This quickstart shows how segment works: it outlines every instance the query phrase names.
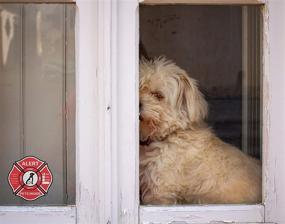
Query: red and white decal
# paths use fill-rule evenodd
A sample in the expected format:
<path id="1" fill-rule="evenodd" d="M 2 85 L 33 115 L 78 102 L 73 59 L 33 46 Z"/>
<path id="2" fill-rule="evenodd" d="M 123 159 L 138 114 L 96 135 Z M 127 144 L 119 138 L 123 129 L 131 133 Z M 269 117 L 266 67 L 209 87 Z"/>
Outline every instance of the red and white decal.
<path id="1" fill-rule="evenodd" d="M 48 167 L 47 163 L 35 157 L 31 156 L 28 156 L 14 163 L 8 177 L 8 181 L 15 195 L 16 195 L 26 200 L 31 201 L 38 199 L 38 198 L 47 194 L 48 190 L 52 183 L 52 174 Z"/>

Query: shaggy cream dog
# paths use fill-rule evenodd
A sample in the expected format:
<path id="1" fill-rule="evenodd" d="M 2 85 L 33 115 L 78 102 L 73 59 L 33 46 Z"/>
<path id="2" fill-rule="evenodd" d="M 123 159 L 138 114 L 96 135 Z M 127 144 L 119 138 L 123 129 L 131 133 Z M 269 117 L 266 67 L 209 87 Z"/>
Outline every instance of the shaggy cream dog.
<path id="1" fill-rule="evenodd" d="M 186 72 L 170 61 L 161 57 L 151 61 L 142 60 L 140 65 L 140 182 L 141 200 L 143 204 L 166 204 L 189 203 L 256 203 L 261 202 L 261 165 L 259 161 L 248 156 L 233 146 L 224 142 L 217 137 L 204 121 L 207 116 L 208 110 L 207 104 L 202 94 L 198 89 L 196 81 L 188 76 Z"/>

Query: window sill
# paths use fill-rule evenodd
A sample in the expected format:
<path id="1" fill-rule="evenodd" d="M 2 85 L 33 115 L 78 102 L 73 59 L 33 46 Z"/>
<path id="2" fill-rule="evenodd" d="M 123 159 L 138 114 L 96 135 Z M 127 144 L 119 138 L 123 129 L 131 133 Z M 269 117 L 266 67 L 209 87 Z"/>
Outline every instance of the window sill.
<path id="1" fill-rule="evenodd" d="M 224 222 L 236 222 L 240 223 L 245 222 L 251 222 L 255 223 L 264 222 L 264 206 L 260 204 L 256 205 L 205 205 L 183 206 L 140 206 L 140 223 L 142 224 L 159 223 L 163 224 L 175 222 L 203 223 Z"/>
<path id="2" fill-rule="evenodd" d="M 42 207 L 36 206 L 0 206 L 1 223 L 19 223 L 23 224 L 28 223 L 44 223 L 63 224 L 61 223 L 68 224 L 76 224 L 76 206 L 40 206 Z"/>

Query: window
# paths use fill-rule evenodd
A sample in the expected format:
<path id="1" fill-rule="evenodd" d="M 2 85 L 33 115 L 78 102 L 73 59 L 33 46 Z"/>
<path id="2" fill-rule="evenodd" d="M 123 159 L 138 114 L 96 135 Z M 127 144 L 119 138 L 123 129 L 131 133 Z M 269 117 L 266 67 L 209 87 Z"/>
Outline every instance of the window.
<path id="1" fill-rule="evenodd" d="M 261 103 L 265 93 L 263 92 L 264 84 L 266 87 L 266 81 L 262 80 L 262 75 L 264 67 L 264 57 L 262 55 L 264 46 L 269 46 L 263 42 L 264 34 L 262 29 L 263 25 L 263 21 L 266 21 L 266 8 L 258 6 L 240 5 L 236 2 L 232 1 L 227 2 L 219 1 L 218 5 L 212 6 L 210 2 L 180 1 L 169 1 L 165 2 L 157 1 L 142 1 L 145 5 L 141 6 L 140 17 L 140 42 L 141 54 L 151 57 L 163 54 L 167 56 L 174 55 L 176 63 L 184 64 L 184 68 L 193 76 L 191 69 L 187 70 L 187 64 L 192 64 L 192 70 L 204 64 L 210 64 L 209 61 L 199 61 L 202 57 L 196 59 L 200 64 L 194 66 L 195 60 L 193 56 L 196 48 L 201 48 L 197 51 L 203 55 L 203 46 L 199 45 L 199 39 L 197 42 L 193 41 L 198 33 L 211 33 L 211 29 L 204 29 L 207 24 L 203 23 L 204 30 L 196 24 L 192 29 L 190 25 L 195 24 L 195 15 L 199 13 L 202 7 L 205 11 L 196 19 L 202 21 L 207 9 L 213 8 L 222 10 L 228 8 L 231 15 L 225 23 L 237 25 L 237 43 L 232 38 L 230 42 L 236 44 L 229 50 L 239 49 L 235 53 L 234 57 L 242 56 L 235 62 L 240 63 L 236 68 L 239 68 L 240 74 L 236 73 L 236 80 L 240 88 L 240 96 L 235 99 L 238 107 L 232 108 L 230 114 L 228 122 L 232 123 L 235 120 L 235 125 L 231 127 L 231 132 L 227 131 L 221 126 L 216 126 L 215 118 L 210 116 L 210 121 L 216 130 L 217 134 L 226 141 L 231 142 L 239 146 L 245 152 L 255 157 L 259 158 L 262 156 L 261 149 L 266 150 L 266 145 L 262 145 L 268 140 L 260 140 L 265 128 L 260 125 L 267 121 L 265 116 L 258 110 L 268 102 Z M 144 222 L 158 222 L 165 223 L 173 221 L 209 222 L 212 220 L 221 220 L 226 219 L 222 214 L 231 215 L 231 220 L 235 219 L 241 222 L 245 221 L 262 222 L 263 215 L 259 216 L 263 210 L 262 206 L 255 206 L 244 207 L 235 206 L 233 207 L 229 206 L 219 207 L 211 206 L 207 208 L 200 207 L 157 207 L 141 206 L 140 212 L 140 219 Z M 219 103 L 215 104 L 216 99 L 210 98 L 216 94 L 211 94 L 207 87 L 214 86 L 214 82 L 208 82 L 204 88 L 202 83 L 199 79 L 202 89 L 210 102 L 210 110 L 219 111 L 219 106 L 223 105 L 224 97 L 221 97 Z M 218 24 L 212 24 L 226 14 L 220 13 L 215 18 L 208 16 L 212 27 Z M 186 7 L 194 9 L 187 15 L 190 16 L 181 23 L 176 21 L 183 21 L 183 17 L 187 17 Z M 198 219 L 185 218 L 186 214 L 195 216 Z M 208 69 L 204 67 L 199 70 L 200 79 L 204 79 L 200 71 Z M 182 39 L 191 40 L 189 44 L 183 44 Z M 233 59 L 228 53 L 226 61 Z M 234 102 L 228 93 L 227 100 Z M 185 28 L 190 33 L 188 37 L 186 34 Z M 239 216 L 233 210 L 241 212 Z M 231 70 L 236 66 L 231 63 Z M 227 135 L 235 137 L 227 139 Z M 218 29 L 220 35 L 224 32 Z M 239 134 L 233 134 L 235 129 Z M 232 118 L 237 114 L 238 119 Z M 188 59 L 187 63 L 182 58 Z M 225 30 L 230 27 L 227 26 L 223 29 Z M 215 52 L 217 56 L 221 52 Z M 249 1 L 243 3 L 254 3 Z M 179 7 L 181 14 L 178 14 Z M 170 24 L 175 24 L 172 28 Z M 238 90 L 234 88 L 230 91 Z M 219 83 L 220 87 L 224 84 Z M 263 116 L 263 122 L 260 120 Z M 257 214 L 253 211 L 259 211 Z M 182 50 L 177 53 L 178 49 Z M 228 50 L 225 46 L 224 50 Z"/>
<path id="2" fill-rule="evenodd" d="M 188 76 L 198 81 L 198 88 L 203 94 L 209 107 L 208 124 L 219 138 L 245 152 L 251 156 L 260 159 L 261 151 L 261 133 L 260 118 L 262 109 L 260 105 L 262 80 L 261 56 L 262 42 L 261 38 L 262 28 L 261 6 L 201 5 L 140 5 L 140 38 L 141 48 L 140 57 L 145 57 L 151 60 L 163 56 L 171 60 L 187 72 Z M 161 173 L 160 168 L 155 168 L 150 164 L 141 166 L 146 171 L 142 171 L 142 179 L 146 185 L 151 183 L 154 179 L 146 177 L 151 174 L 155 176 L 155 171 Z M 145 104 L 151 102 L 144 102 L 144 93 L 141 97 L 141 116 L 151 120 L 151 106 L 147 105 L 144 111 Z M 261 179 L 251 184 L 251 188 L 261 192 Z M 205 142 L 192 141 L 184 153 L 191 152 L 191 145 L 203 144 L 207 147 Z M 199 200 L 194 198 L 199 197 L 203 202 L 203 197 L 193 192 L 194 196 L 184 196 L 190 200 Z M 142 200 L 147 195 L 152 195 L 151 190 L 145 186 Z M 190 165 L 195 159 L 191 157 L 187 162 L 188 169 L 199 169 Z M 141 118 L 141 132 L 143 136 L 147 125 Z M 170 178 L 163 179 L 163 173 L 160 177 L 162 182 L 166 182 L 170 187 L 172 183 Z M 155 163 L 155 158 L 159 161 L 165 161 L 161 157 L 149 156 L 145 155 Z M 187 169 L 180 163 L 170 165 L 181 169 Z M 164 140 L 158 140 L 162 147 L 166 145 L 171 148 Z M 140 151 L 147 151 L 148 146 L 140 147 Z M 159 191 L 160 186 L 155 184 L 151 186 Z M 203 181 L 196 183 L 203 186 L 208 184 Z M 261 166 L 259 166 L 260 172 L 255 175 L 261 177 Z M 163 89 L 164 93 L 167 101 L 167 90 Z M 202 193 L 212 195 L 211 190 Z M 214 162 L 208 156 L 208 163 Z M 200 191 L 192 185 L 193 191 Z M 254 203 L 261 202 L 261 193 L 259 199 Z M 153 204 L 160 199 L 152 199 Z M 205 168 L 199 173 L 208 172 Z M 199 107 L 199 105 L 190 105 L 190 107 Z M 219 203 L 214 200 L 210 199 L 212 203 Z M 179 157 L 180 153 L 171 155 Z M 189 189 L 191 189 L 191 183 L 188 183 Z M 205 140 L 210 144 L 211 139 Z M 188 176 L 194 175 L 189 171 Z M 160 85 L 167 85 L 165 81 Z M 165 70 L 161 69 L 162 76 Z M 157 107 L 156 112 L 161 113 Z M 224 145 L 219 149 L 225 149 Z M 166 73 L 163 78 L 167 79 Z M 254 172 L 249 169 L 248 173 Z M 204 113 L 201 109 L 199 113 Z M 140 152 L 143 156 L 145 152 Z M 191 182 L 196 182 L 193 178 Z M 175 136 L 170 134 L 167 136 Z M 175 147 L 171 151 L 175 151 Z"/>
<path id="3" fill-rule="evenodd" d="M 1 24 L 1 54 L 0 81 L 1 85 L 0 92 L 0 109 L 1 137 L 0 141 L 1 147 L 1 164 L 0 179 L 2 187 L 0 191 L 1 205 L 63 205 L 75 203 L 75 52 L 74 35 L 75 13 L 73 5 L 55 4 L 1 4 L 0 20 Z M 35 156 L 40 159 L 46 161 L 53 175 L 51 187 L 46 195 L 34 201 L 27 201 L 15 195 L 8 184 L 7 178 L 14 162 L 19 160 L 26 156 Z"/>
<path id="4" fill-rule="evenodd" d="M 189 222 L 193 223 L 226 222 L 282 223 L 285 218 L 283 210 L 285 195 L 283 191 L 284 178 L 280 170 L 284 170 L 284 152 L 283 148 L 285 128 L 282 119 L 283 113 L 284 81 L 281 75 L 285 73 L 283 64 L 284 56 L 282 51 L 285 47 L 282 37 L 285 6 L 282 1 L 242 0 L 217 0 L 214 4 L 263 4 L 262 11 L 262 19 L 264 23 L 262 35 L 263 40 L 262 65 L 263 73 L 262 124 L 263 179 L 264 205 L 224 205 L 159 207 L 139 206 L 139 192 L 138 169 L 139 159 L 138 152 L 139 136 L 137 119 L 139 110 L 138 90 L 139 18 L 138 10 L 139 4 L 138 0 L 108 2 L 76 0 L 76 23 L 75 27 L 76 57 L 76 206 L 0 206 L 1 215 L 0 221 L 4 223 L 69 223 L 123 223 L 127 224 L 156 222 L 161 223 L 172 223 Z M 146 3 L 163 3 L 159 0 L 140 1 Z M 201 0 L 199 4 L 213 4 L 213 1 Z M 197 4 L 196 0 L 187 0 L 188 4 Z M 186 2 L 175 0 L 176 4 Z"/>
<path id="5" fill-rule="evenodd" d="M 209 115 L 208 122 L 220 138 L 258 158 L 260 154 L 260 119 L 260 91 L 261 81 L 260 62 L 262 58 L 260 54 L 261 44 L 260 36 L 262 27 L 260 14 L 261 10 L 260 6 L 225 6 L 158 5 L 154 6 L 140 5 L 140 37 L 142 50 L 139 56 L 153 58 L 163 55 L 172 60 L 189 73 L 193 79 L 198 80 L 199 87 L 204 94 L 209 106 Z M 252 68 L 246 68 L 249 64 Z M 245 63 L 246 57 L 249 61 Z M 242 131 L 243 127 L 247 132 Z M 246 119 L 244 114 L 248 114 Z"/>

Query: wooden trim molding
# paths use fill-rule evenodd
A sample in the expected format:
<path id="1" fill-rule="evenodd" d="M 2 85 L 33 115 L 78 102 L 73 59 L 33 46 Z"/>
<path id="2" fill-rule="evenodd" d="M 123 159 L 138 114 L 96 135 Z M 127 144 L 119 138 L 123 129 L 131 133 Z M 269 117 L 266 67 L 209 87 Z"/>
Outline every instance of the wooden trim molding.
<path id="1" fill-rule="evenodd" d="M 260 5 L 265 4 L 266 1 L 264 0 L 139 0 L 140 4 L 151 5 L 157 5 L 176 4 L 183 4 L 202 5 Z"/>
<path id="2" fill-rule="evenodd" d="M 264 72 L 263 85 L 264 119 L 263 156 L 264 154 L 263 162 L 264 170 L 263 174 L 264 184 L 265 222 L 284 223 L 285 219 L 284 204 L 285 206 L 285 193 L 284 189 L 285 183 L 285 175 L 283 171 L 285 168 L 284 160 L 285 156 L 284 146 L 285 142 L 285 123 L 279 119 L 284 116 L 285 110 L 285 105 L 283 100 L 285 96 L 284 88 L 285 78 L 282 74 L 285 74 L 285 69 L 284 64 L 285 56 L 284 52 L 285 46 L 284 40 L 285 36 L 285 16 L 284 12 L 285 8 L 285 1 L 281 0 L 269 0 L 267 6 L 264 10 L 264 54 Z"/>
<path id="3" fill-rule="evenodd" d="M 76 39 L 77 58 L 76 62 L 77 98 L 77 159 L 77 208 L 77 224 L 96 223 L 113 223 L 138 224 L 139 190 L 139 160 L 138 149 L 139 143 L 138 104 L 138 48 L 139 44 L 138 15 L 138 0 L 119 0 L 115 1 L 103 0 L 77 0 Z"/>

